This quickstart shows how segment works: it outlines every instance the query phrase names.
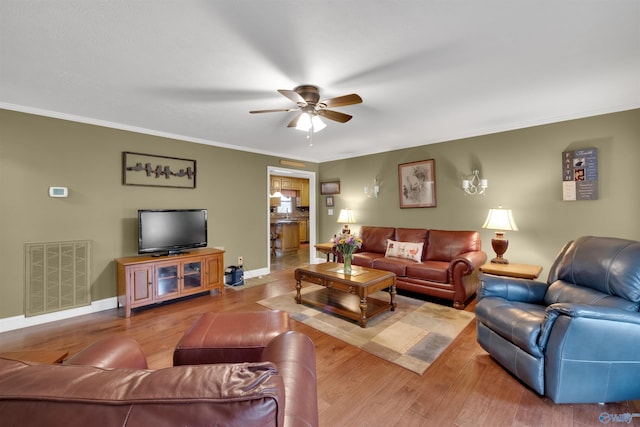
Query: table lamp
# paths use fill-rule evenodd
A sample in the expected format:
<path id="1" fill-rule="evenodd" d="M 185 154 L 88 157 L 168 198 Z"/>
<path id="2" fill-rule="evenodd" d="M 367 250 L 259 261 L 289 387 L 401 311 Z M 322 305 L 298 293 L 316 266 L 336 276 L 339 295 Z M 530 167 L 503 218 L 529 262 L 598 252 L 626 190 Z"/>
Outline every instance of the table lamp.
<path id="1" fill-rule="evenodd" d="M 352 224 L 356 223 L 356 222 L 355 218 L 351 209 L 341 209 L 337 222 L 340 223 L 344 224 L 342 231 L 342 234 L 350 234 L 350 232 L 348 224 Z"/>
<path id="2" fill-rule="evenodd" d="M 510 262 L 502 256 L 508 248 L 509 241 L 504 238 L 505 231 L 518 231 L 517 225 L 515 223 L 511 209 L 503 209 L 501 206 L 496 209 L 490 209 L 486 220 L 482 227 L 482 228 L 495 230 L 496 237 L 491 240 L 492 247 L 496 254 L 496 258 L 492 259 L 490 263 L 507 264 Z"/>

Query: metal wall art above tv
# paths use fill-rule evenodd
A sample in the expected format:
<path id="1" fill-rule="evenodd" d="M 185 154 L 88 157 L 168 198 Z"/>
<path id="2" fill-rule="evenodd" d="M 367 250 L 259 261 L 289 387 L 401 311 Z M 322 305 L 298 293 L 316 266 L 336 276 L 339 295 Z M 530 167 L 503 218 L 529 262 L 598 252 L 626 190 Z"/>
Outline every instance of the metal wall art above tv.
<path id="1" fill-rule="evenodd" d="M 207 209 L 173 209 L 157 210 L 138 210 L 138 253 L 143 254 L 154 254 L 167 255 L 183 253 L 194 248 L 204 247 L 208 246 L 207 235 Z"/>

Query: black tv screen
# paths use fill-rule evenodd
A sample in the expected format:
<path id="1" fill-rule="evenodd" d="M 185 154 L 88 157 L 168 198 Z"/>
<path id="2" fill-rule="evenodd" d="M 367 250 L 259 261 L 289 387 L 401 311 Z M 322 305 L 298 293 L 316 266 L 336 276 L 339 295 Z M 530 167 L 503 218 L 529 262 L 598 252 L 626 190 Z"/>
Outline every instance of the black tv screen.
<path id="1" fill-rule="evenodd" d="M 189 249 L 207 246 L 207 209 L 177 209 L 173 210 L 138 210 L 138 250 L 139 254 L 156 253 L 176 254 L 185 252 Z"/>

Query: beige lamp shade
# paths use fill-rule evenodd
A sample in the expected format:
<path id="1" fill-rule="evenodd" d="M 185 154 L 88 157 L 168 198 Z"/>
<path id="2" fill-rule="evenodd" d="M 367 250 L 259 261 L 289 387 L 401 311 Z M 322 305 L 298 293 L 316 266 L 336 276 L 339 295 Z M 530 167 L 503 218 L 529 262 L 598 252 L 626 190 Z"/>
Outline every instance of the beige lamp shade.
<path id="1" fill-rule="evenodd" d="M 342 231 L 343 234 L 350 234 L 350 230 L 349 229 L 348 224 L 352 224 L 356 223 L 355 216 L 354 218 L 353 211 L 350 209 L 342 209 L 340 212 L 337 222 L 340 223 L 344 224 Z"/>
<path id="2" fill-rule="evenodd" d="M 509 231 L 518 231 L 518 228 L 514 220 L 511 209 L 495 208 L 497 209 L 490 209 L 489 213 L 485 222 L 481 228 L 496 230 Z"/>

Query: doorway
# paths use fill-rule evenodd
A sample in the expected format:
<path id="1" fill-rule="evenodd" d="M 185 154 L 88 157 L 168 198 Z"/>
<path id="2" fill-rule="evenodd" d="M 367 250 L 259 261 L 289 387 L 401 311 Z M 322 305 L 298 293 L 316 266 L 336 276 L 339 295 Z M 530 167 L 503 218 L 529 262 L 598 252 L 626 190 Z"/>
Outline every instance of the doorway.
<path id="1" fill-rule="evenodd" d="M 316 240 L 316 172 L 269 166 L 267 171 L 266 205 L 265 210 L 267 217 L 267 248 L 268 270 L 290 268 L 300 265 L 305 265 L 315 262 L 315 250 L 313 250 Z M 308 228 L 308 243 L 302 244 L 298 250 L 287 251 L 286 258 L 277 251 L 277 255 L 274 257 L 272 249 L 271 234 L 271 227 L 273 219 L 271 201 L 271 176 L 283 176 L 308 180 L 309 186 L 309 193 L 308 216 L 307 220 Z"/>

